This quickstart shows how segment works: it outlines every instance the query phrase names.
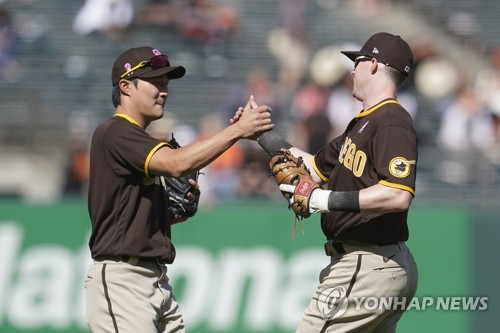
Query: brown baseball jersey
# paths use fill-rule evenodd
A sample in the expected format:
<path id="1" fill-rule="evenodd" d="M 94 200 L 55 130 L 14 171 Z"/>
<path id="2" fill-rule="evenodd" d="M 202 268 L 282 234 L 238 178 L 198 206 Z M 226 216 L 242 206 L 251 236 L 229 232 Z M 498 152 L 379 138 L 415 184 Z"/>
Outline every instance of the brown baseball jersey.
<path id="1" fill-rule="evenodd" d="M 335 191 L 358 191 L 377 184 L 402 189 L 415 195 L 416 165 L 418 152 L 417 145 L 417 137 L 410 114 L 394 99 L 388 99 L 379 103 L 370 109 L 361 111 L 348 125 L 343 135 L 333 140 L 313 157 L 313 167 L 318 174 L 327 184 L 327 189 Z M 375 244 L 388 244 L 408 240 L 407 211 L 382 214 L 368 214 L 351 212 L 332 211 L 321 215 L 322 230 L 328 239 L 353 240 Z"/>
<path id="2" fill-rule="evenodd" d="M 90 173 L 88 207 L 92 225 L 92 231 L 89 243 L 93 259 L 99 256 L 141 257 L 158 259 L 166 263 L 172 263 L 175 257 L 175 249 L 170 240 L 171 232 L 166 201 L 166 195 L 156 176 L 148 174 L 149 162 L 156 150 L 169 145 L 150 136 L 131 118 L 122 114 L 118 114 L 102 124 L 96 129 L 92 138 L 90 154 Z"/>

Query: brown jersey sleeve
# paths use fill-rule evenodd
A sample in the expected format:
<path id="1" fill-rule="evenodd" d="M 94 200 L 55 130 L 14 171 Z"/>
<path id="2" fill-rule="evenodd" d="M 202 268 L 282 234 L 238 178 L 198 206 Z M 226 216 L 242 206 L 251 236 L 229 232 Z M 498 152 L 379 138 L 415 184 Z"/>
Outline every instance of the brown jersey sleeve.
<path id="1" fill-rule="evenodd" d="M 372 141 L 373 161 L 375 171 L 379 179 L 379 183 L 383 185 L 405 190 L 415 194 L 415 190 L 417 151 L 417 145 L 415 132 L 411 129 L 403 126 L 391 125 L 385 127 L 376 133 Z"/>
<path id="2" fill-rule="evenodd" d="M 115 173 L 120 176 L 127 176 L 139 173 L 149 177 L 148 166 L 152 155 L 159 149 L 167 145 L 167 143 L 158 140 L 150 136 L 139 127 L 128 124 L 124 126 L 113 126 L 109 127 L 104 141 L 105 149 L 109 163 L 113 166 Z"/>

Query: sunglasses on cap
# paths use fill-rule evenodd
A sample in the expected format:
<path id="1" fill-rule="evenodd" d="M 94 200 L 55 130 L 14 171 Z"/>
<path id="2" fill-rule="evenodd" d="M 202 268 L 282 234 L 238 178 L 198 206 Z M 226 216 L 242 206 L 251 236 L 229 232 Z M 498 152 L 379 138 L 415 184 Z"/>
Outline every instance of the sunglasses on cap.
<path id="1" fill-rule="evenodd" d="M 126 76 L 131 74 L 133 71 L 146 67 L 151 67 L 153 71 L 162 68 L 169 67 L 170 65 L 168 58 L 166 55 L 158 55 L 148 60 L 140 62 L 140 63 L 124 73 L 119 77 L 122 79 Z"/>

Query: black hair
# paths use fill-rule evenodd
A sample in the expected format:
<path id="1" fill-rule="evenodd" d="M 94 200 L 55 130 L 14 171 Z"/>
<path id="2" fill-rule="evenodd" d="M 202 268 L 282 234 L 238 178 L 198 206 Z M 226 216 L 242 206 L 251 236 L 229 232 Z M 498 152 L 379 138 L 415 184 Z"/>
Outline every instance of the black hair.
<path id="1" fill-rule="evenodd" d="M 117 84 L 113 86 L 111 95 L 112 99 L 113 106 L 116 108 L 120 105 L 120 96 L 121 92 L 120 91 L 119 84 Z"/>

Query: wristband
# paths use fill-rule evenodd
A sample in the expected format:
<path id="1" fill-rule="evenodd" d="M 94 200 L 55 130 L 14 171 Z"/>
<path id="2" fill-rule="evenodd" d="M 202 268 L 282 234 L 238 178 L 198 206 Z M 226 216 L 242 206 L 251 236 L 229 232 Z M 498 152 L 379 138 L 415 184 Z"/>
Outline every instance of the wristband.
<path id="1" fill-rule="evenodd" d="M 349 191 L 345 192 L 337 191 L 332 191 L 329 196 L 328 201 L 328 211 L 341 211 L 356 212 L 360 212 L 359 199 L 359 191 Z"/>
<path id="2" fill-rule="evenodd" d="M 293 146 L 277 134 L 270 131 L 262 134 L 257 140 L 258 144 L 271 156 L 274 156 L 279 150 L 283 148 L 288 149 Z"/>

